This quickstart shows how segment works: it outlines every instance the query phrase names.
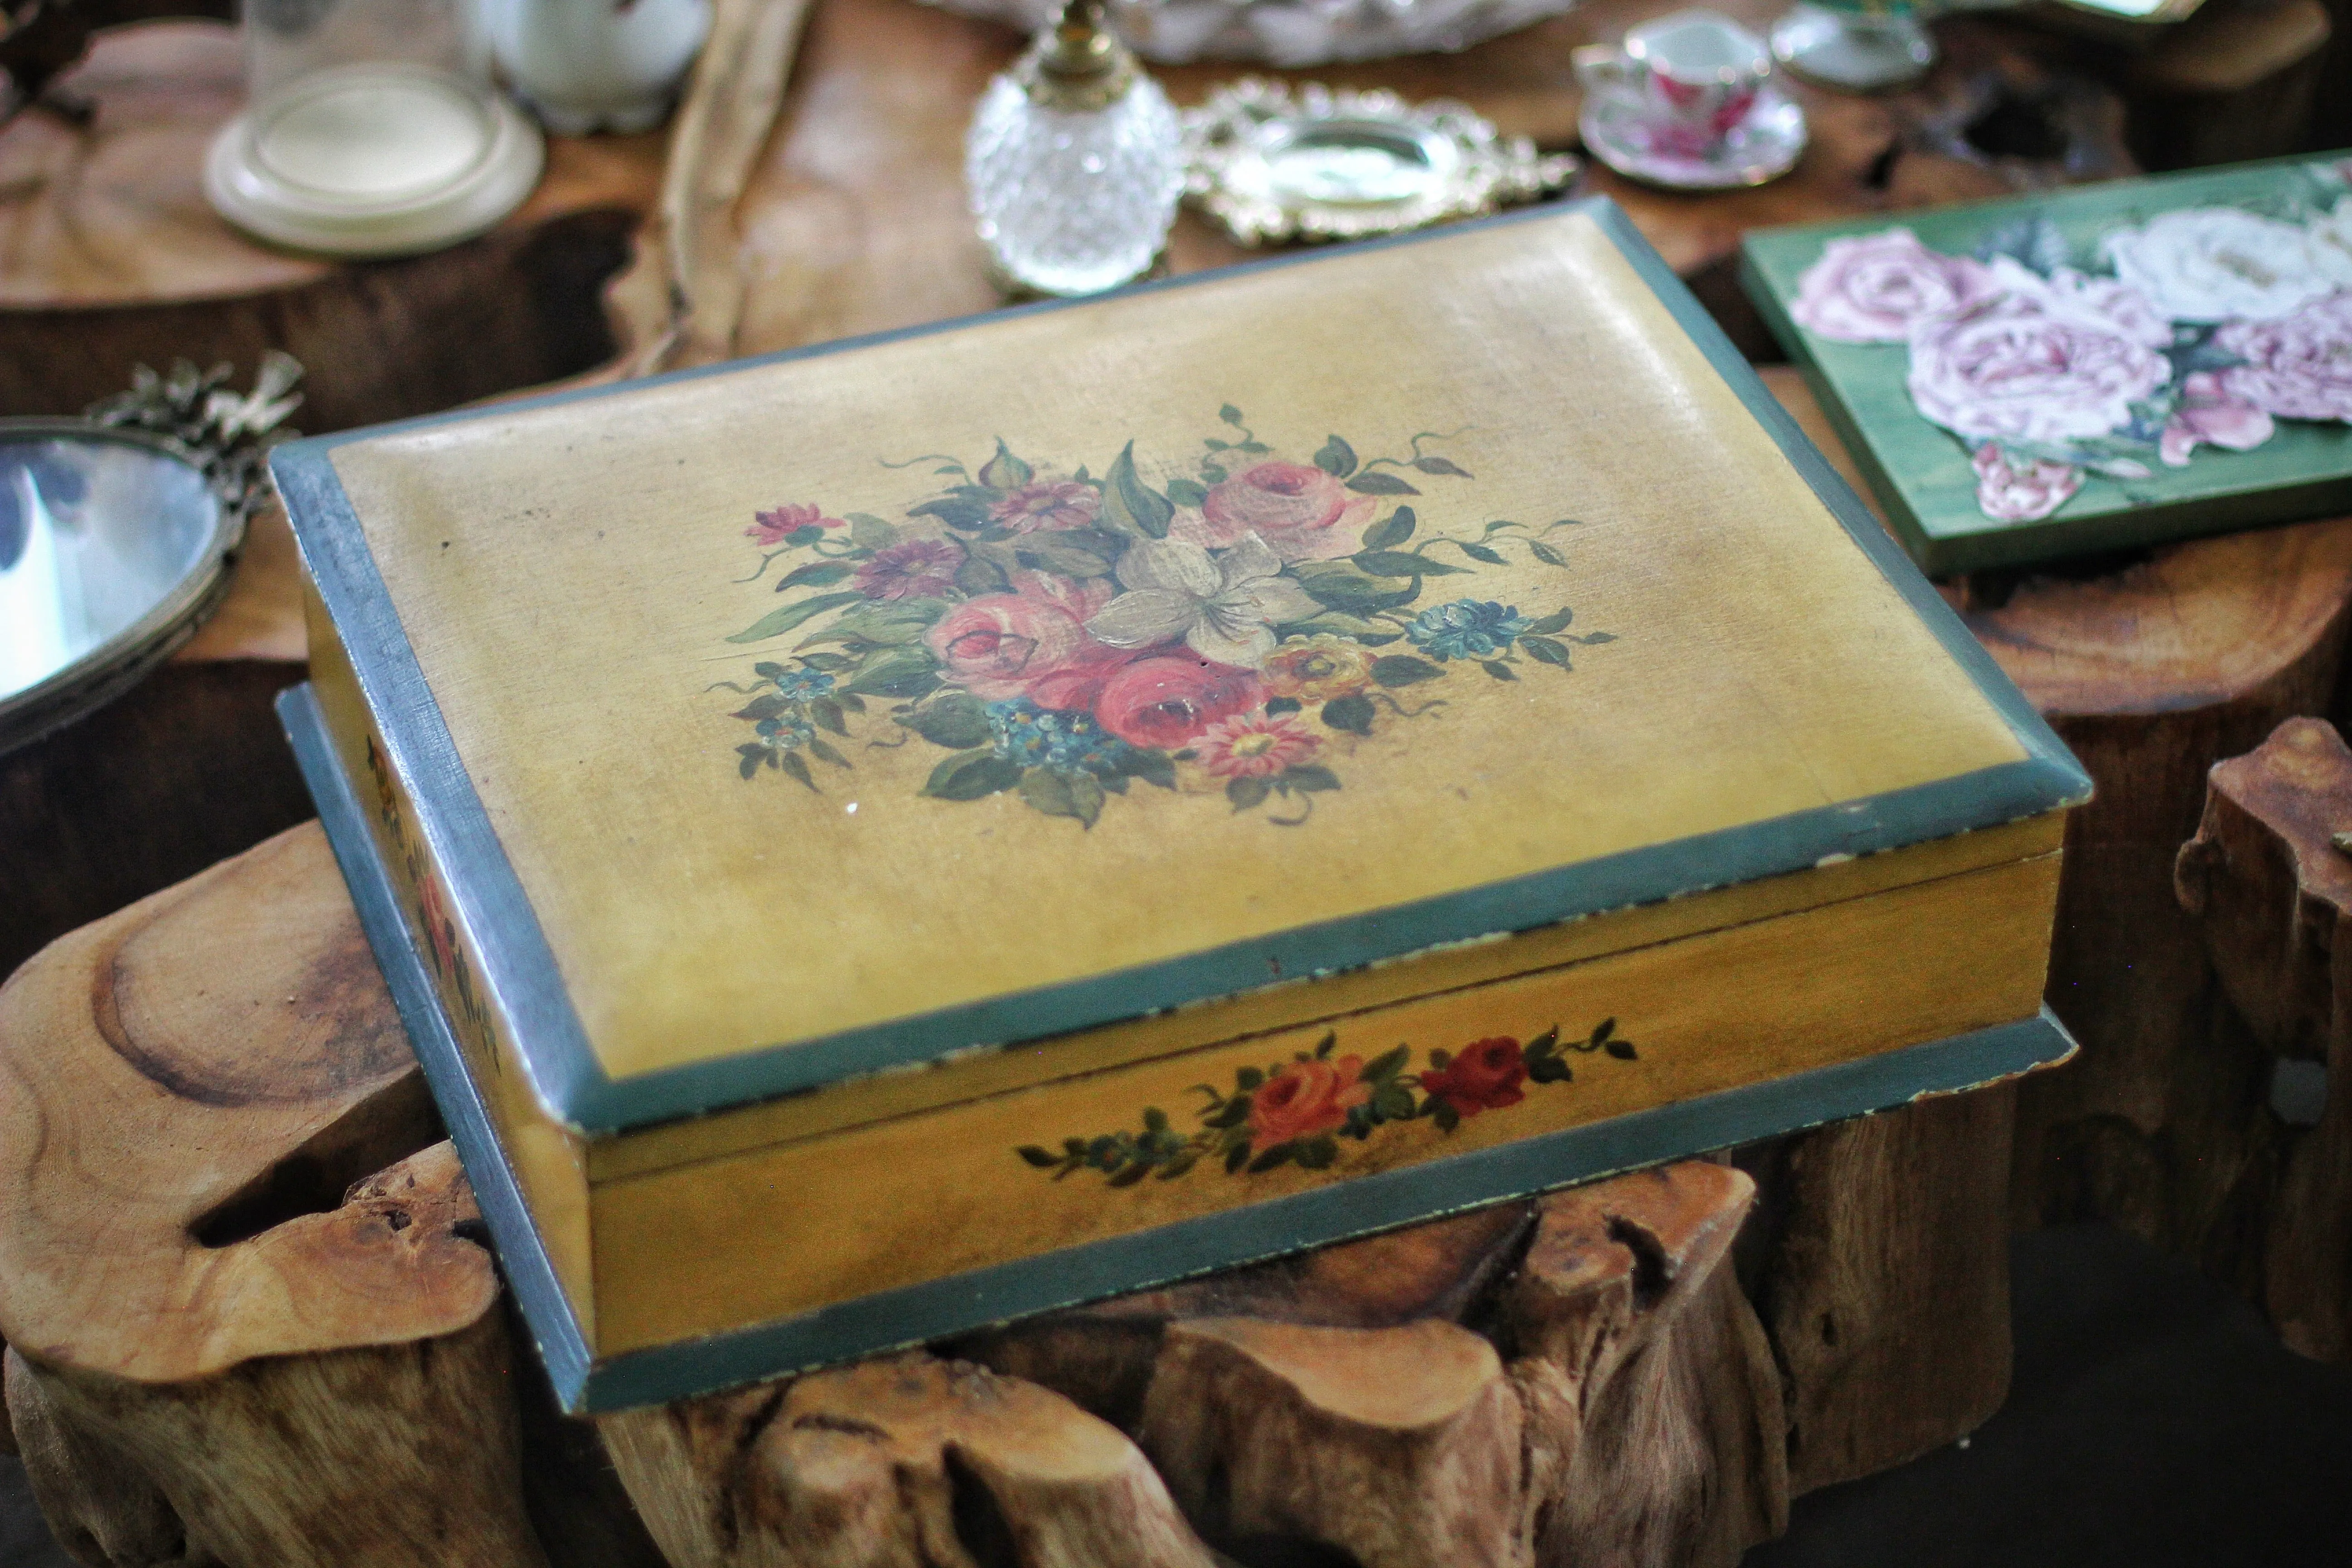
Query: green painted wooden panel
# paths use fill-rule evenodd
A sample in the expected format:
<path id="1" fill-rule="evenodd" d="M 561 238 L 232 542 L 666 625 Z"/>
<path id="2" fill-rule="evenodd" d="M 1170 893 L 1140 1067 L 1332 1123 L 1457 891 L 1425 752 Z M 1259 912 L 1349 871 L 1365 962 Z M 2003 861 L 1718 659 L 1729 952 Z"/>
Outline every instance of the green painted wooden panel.
<path id="1" fill-rule="evenodd" d="M 1795 324 L 1789 312 L 1801 277 L 1833 238 L 1907 226 L 1929 249 L 1965 256 L 2001 227 L 2036 217 L 2048 218 L 2068 241 L 2075 266 L 2094 270 L 2099 237 L 2178 208 L 2237 205 L 2274 216 L 2298 195 L 2326 205 L 2325 188 L 2305 171 L 2342 160 L 2339 153 L 2295 157 L 1956 206 L 1754 232 L 1744 244 L 1743 283 L 1776 336 L 1807 377 L 1913 557 L 1932 575 L 2011 565 L 2352 511 L 2352 425 L 2280 419 L 2271 440 L 2244 454 L 2201 446 L 2185 468 L 2158 467 L 2147 479 L 2120 481 L 2086 474 L 2082 489 L 2045 520 L 2002 523 L 1979 511 L 1969 452 L 1959 439 L 1916 413 L 1906 386 L 1909 352 L 1903 344 L 1852 344 L 1830 341 Z"/>

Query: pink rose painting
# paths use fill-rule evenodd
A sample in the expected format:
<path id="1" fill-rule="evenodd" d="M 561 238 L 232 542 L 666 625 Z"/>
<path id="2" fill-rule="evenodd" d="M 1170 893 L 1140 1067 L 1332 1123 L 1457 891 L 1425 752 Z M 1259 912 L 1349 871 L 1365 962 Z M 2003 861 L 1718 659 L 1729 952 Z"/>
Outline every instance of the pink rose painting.
<path id="1" fill-rule="evenodd" d="M 1905 342 L 1918 323 L 1948 314 L 1985 296 L 1993 289 L 1989 268 L 1972 258 L 1942 255 L 1926 248 L 1909 228 L 1896 227 L 1877 234 L 1829 240 L 1822 259 L 1804 274 L 1791 312 L 1801 325 L 1831 341 L 1853 343 Z"/>
<path id="2" fill-rule="evenodd" d="M 1205 1163 L 1231 1176 L 1253 1176 L 1290 1164 L 1319 1172 L 1346 1157 L 1346 1145 L 1370 1142 L 1382 1128 L 1423 1123 L 1438 1139 L 1452 1135 L 1468 1118 L 1489 1113 L 1507 1117 L 1536 1092 L 1554 1091 L 1577 1080 L 1570 1057 L 1586 1058 L 1587 1068 L 1640 1061 L 1641 1053 L 1611 1016 L 1582 1037 L 1564 1039 L 1557 1024 L 1528 1039 L 1496 1035 L 1427 1052 L 1416 1071 L 1416 1047 L 1402 1043 L 1373 1055 L 1339 1052 L 1338 1031 L 1327 1029 L 1312 1049 L 1297 1049 L 1286 1059 L 1236 1068 L 1230 1094 L 1206 1083 L 1187 1091 L 1202 1100 L 1186 1107 L 1192 1127 L 1159 1106 L 1142 1109 L 1139 1124 L 1106 1134 L 1065 1137 L 1056 1147 L 1021 1144 L 1012 1152 L 1025 1164 L 1059 1181 L 1083 1170 L 1098 1173 L 1110 1189 L 1133 1186 L 1146 1176 L 1175 1181 Z M 1366 1040 L 1363 1050 L 1377 1050 L 1385 1041 Z"/>
<path id="3" fill-rule="evenodd" d="M 2217 206 L 2179 209 L 2104 235 L 2081 250 L 2044 219 L 1997 228 L 1972 257 L 1936 252 L 1906 227 L 1832 239 L 1798 279 L 1790 315 L 1815 337 L 1905 354 L 1904 385 L 1918 416 L 1949 432 L 1968 451 L 1978 510 L 1996 521 L 2028 522 L 2050 517 L 2098 479 L 2125 483 L 2264 447 L 2286 420 L 2352 424 L 2352 197 L 2289 216 Z"/>
<path id="4" fill-rule="evenodd" d="M 935 486 L 895 510 L 832 512 L 806 499 L 755 513 L 759 566 L 737 584 L 769 605 L 728 643 L 775 649 L 709 690 L 733 693 L 729 717 L 751 727 L 735 749 L 744 781 L 772 770 L 819 794 L 824 777 L 898 758 L 931 757 L 919 795 L 950 804 L 991 801 L 1094 827 L 1113 797 L 1204 795 L 1279 827 L 1304 826 L 1351 762 L 1383 753 L 1391 728 L 1459 709 L 1461 681 L 1550 680 L 1573 670 L 1578 650 L 1618 640 L 1580 625 L 1565 604 L 1523 610 L 1479 574 L 1510 572 L 1517 588 L 1546 588 L 1567 559 L 1546 537 L 1574 523 L 1528 526 L 1453 499 L 1475 476 L 1438 448 L 1454 437 L 1420 430 L 1370 461 L 1337 434 L 1286 458 L 1227 405 L 1192 457 L 1139 458 L 1130 440 L 1102 468 L 1034 464 L 1002 438 L 978 466 L 939 453 L 877 465 L 886 474 L 922 464 Z"/>
<path id="5" fill-rule="evenodd" d="M 2227 323 L 2215 335 L 2215 344 L 2244 363 L 2221 372 L 2221 381 L 2230 395 L 2272 416 L 2301 419 L 2352 421 L 2352 289 L 2343 289 L 2272 321 Z"/>
<path id="6" fill-rule="evenodd" d="M 1170 536 L 1210 549 L 1229 547 L 1255 532 L 1281 561 L 1330 560 L 1354 553 L 1360 548 L 1358 536 L 1380 504 L 1377 495 L 1350 493 L 1338 477 L 1317 466 L 1266 460 L 1209 488 L 1196 515 L 1181 517 L 1171 526 Z"/>

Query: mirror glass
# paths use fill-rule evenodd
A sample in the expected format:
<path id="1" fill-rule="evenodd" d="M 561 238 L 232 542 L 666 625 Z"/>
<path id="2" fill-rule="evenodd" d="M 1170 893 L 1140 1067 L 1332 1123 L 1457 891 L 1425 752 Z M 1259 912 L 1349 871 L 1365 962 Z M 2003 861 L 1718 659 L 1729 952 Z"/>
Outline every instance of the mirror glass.
<path id="1" fill-rule="evenodd" d="M 36 435 L 20 431 L 0 434 L 0 703 L 66 671 L 138 625 L 218 556 L 221 505 L 196 467 L 152 447 L 97 434 Z"/>

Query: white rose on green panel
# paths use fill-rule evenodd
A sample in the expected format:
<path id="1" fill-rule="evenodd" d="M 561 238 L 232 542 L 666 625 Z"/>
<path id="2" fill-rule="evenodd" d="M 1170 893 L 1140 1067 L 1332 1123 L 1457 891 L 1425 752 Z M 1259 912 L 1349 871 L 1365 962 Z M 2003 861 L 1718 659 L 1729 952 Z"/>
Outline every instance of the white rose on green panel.
<path id="1" fill-rule="evenodd" d="M 2265 321 L 2285 315 L 2352 279 L 2336 277 L 2336 260 L 2305 228 L 2234 208 L 2207 207 L 2165 213 L 2144 226 L 2110 234 L 2102 244 L 2120 279 L 2138 289 L 2160 313 L 2173 320 L 2203 322 L 2234 319 Z"/>

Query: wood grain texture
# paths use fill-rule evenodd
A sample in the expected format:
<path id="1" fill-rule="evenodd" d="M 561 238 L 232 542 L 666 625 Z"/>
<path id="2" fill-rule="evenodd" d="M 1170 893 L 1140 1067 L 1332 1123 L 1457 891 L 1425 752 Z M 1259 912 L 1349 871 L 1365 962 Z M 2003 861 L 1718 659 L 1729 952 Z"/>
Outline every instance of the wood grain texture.
<path id="1" fill-rule="evenodd" d="M 2221 1012 L 2201 937 L 2173 896 L 2173 858 L 2200 821 L 2210 766 L 2251 749 L 2290 716 L 2338 711 L 2347 625 L 2352 625 L 2352 520 L 2332 520 L 2173 544 L 2052 574 L 1986 574 L 1945 585 L 1969 628 L 2084 763 L 2098 793 L 2069 823 L 2048 999 L 2084 1047 L 2074 1064 L 2021 1085 L 2011 1205 L 2021 1226 L 2097 1217 L 2124 1226 L 2251 1288 L 2252 1240 L 2230 1197 L 2243 1173 L 2266 1159 L 2257 1110 L 2267 1088 L 2268 1057 Z M 1772 371 L 1768 384 L 1851 479 L 1850 461 L 1794 373 Z"/>
<path id="2" fill-rule="evenodd" d="M 2352 751 L 2326 720 L 2295 718 L 2283 724 L 2257 749 L 2213 767 L 2203 819 L 2177 860 L 2178 893 L 2201 935 L 2227 1003 L 2265 1059 L 2264 1090 L 2295 1068 L 2318 1070 L 2316 1119 L 2282 1117 L 2277 1100 L 2246 1108 L 2249 1143 L 2256 1150 L 2231 1194 L 2230 1213 L 2245 1237 L 2244 1280 L 2292 1348 L 2319 1359 L 2352 1363 L 2352 940 L 2345 931 L 2352 906 L 2352 859 L 2331 840 L 2352 826 Z"/>
<path id="3" fill-rule="evenodd" d="M 64 1513 L 60 1534 L 134 1543 L 165 1530 L 158 1496 L 203 1560 L 530 1564 L 540 1558 L 521 1506 L 508 1335 L 469 1191 L 437 1131 L 420 1079 L 318 830 L 299 828 L 55 944 L 0 990 L 0 1330 L 10 1344 L 9 1397 L 45 1506 Z"/>

